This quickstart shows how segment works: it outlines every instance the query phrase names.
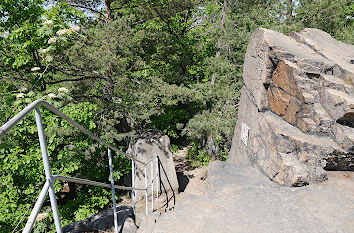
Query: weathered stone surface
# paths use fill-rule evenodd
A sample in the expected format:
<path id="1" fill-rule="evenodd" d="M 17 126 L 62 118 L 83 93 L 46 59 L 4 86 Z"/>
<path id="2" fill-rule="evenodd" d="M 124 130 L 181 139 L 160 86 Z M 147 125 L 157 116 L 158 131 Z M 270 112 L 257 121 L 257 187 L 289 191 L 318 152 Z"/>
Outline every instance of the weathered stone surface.
<path id="1" fill-rule="evenodd" d="M 278 183 L 288 186 L 299 186 L 327 179 L 325 170 L 349 170 L 354 171 L 354 78 L 354 65 L 350 63 L 354 58 L 354 46 L 337 41 L 328 34 L 316 29 L 306 29 L 299 33 L 292 32 L 290 37 L 277 32 L 265 29 L 257 29 L 253 34 L 248 46 L 246 54 L 243 74 L 244 86 L 242 90 L 237 122 L 230 152 L 229 161 L 241 165 L 253 164 L 264 174 Z"/>
<path id="2" fill-rule="evenodd" d="M 159 165 L 160 175 L 160 186 L 163 192 L 171 192 L 169 191 L 177 192 L 179 187 L 175 168 L 173 161 L 172 154 L 170 147 L 170 141 L 167 135 L 161 135 L 155 132 L 150 132 L 145 134 L 141 139 L 137 139 L 135 143 L 129 146 L 127 153 L 131 155 L 141 161 L 146 163 L 151 160 L 154 156 L 158 156 L 160 161 Z M 135 187 L 140 188 L 145 188 L 145 178 L 144 165 L 136 162 L 136 174 Z M 155 176 L 157 169 L 156 162 L 154 159 L 153 165 L 154 173 L 151 177 L 151 162 L 147 167 L 147 177 L 149 183 L 151 178 Z M 145 195 L 145 191 L 141 190 L 137 190 L 135 195 L 139 198 Z M 152 190 L 148 189 L 148 194 L 151 195 L 151 191 Z"/>
<path id="3" fill-rule="evenodd" d="M 182 201 L 178 202 L 174 210 L 163 215 L 154 222 L 147 222 L 140 227 L 138 232 L 147 233 L 189 233 L 193 232 L 214 233 L 246 233 L 295 233 L 346 233 L 353 232 L 354 226 L 354 209 L 353 205 L 354 199 L 354 176 L 349 172 L 329 172 L 329 179 L 322 183 L 297 188 L 280 186 L 272 182 L 261 174 L 257 169 L 247 166 L 239 166 L 234 164 L 217 161 L 209 164 L 206 190 L 205 195 L 185 197 Z"/>
<path id="4" fill-rule="evenodd" d="M 291 124 L 295 124 L 297 119 L 296 115 L 299 111 L 301 108 L 300 103 L 292 96 L 284 91 L 280 88 L 275 87 L 271 86 L 268 90 L 269 90 L 269 101 L 271 110 L 278 115 L 282 116 L 285 120 Z"/>
<path id="5" fill-rule="evenodd" d="M 63 228 L 63 232 L 68 233 L 73 233 L 94 232 L 103 231 L 111 229 L 114 229 L 114 224 L 113 211 L 112 209 L 108 209 L 95 214 L 88 218 L 84 220 L 77 222 L 71 223 L 73 224 L 68 225 Z M 118 231 L 124 233 L 134 233 L 138 230 L 134 220 L 134 215 L 132 207 L 124 206 L 117 207 L 118 221 Z"/>

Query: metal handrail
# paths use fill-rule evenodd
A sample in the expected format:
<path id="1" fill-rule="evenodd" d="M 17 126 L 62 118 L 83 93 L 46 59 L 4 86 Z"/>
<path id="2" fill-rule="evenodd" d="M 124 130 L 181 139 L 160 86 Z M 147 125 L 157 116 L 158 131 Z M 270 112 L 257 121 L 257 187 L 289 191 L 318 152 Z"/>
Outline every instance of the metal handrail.
<path id="1" fill-rule="evenodd" d="M 100 182 L 94 181 L 89 180 L 80 178 L 72 177 L 57 175 L 52 175 L 53 180 L 59 180 L 71 182 L 78 183 L 82 184 L 91 185 L 108 188 L 111 188 L 111 184 L 108 184 Z M 133 190 L 133 188 L 124 186 L 114 185 L 114 188 L 124 190 Z M 135 188 L 135 190 L 145 190 L 145 188 Z"/>
<path id="2" fill-rule="evenodd" d="M 154 176 L 150 181 L 147 186 L 147 188 L 150 187 L 151 183 L 152 185 L 155 179 L 156 177 L 157 179 L 158 174 L 155 174 Z M 145 190 L 145 189 L 144 188 L 144 190 Z"/>
<path id="3" fill-rule="evenodd" d="M 39 139 L 46 177 L 46 181 L 39 195 L 30 215 L 23 232 L 27 233 L 31 232 L 39 212 L 46 197 L 47 193 L 49 193 L 52 210 L 56 229 L 58 233 L 62 233 L 58 210 L 53 183 L 56 180 L 63 180 L 78 183 L 108 188 L 112 188 L 112 195 L 113 203 L 115 232 L 118 233 L 118 223 L 116 211 L 114 189 L 131 190 L 132 192 L 133 206 L 134 215 L 135 213 L 135 190 L 145 190 L 146 214 L 148 214 L 148 189 L 151 184 L 151 209 L 154 210 L 154 180 L 157 179 L 156 186 L 156 197 L 158 197 L 159 186 L 159 180 L 160 176 L 159 171 L 159 156 L 154 156 L 147 162 L 143 162 L 121 151 L 112 145 L 106 142 L 83 127 L 64 114 L 56 108 L 44 100 L 38 100 L 33 102 L 2 126 L 0 128 L 0 139 L 5 136 L 8 132 L 33 110 L 35 110 L 35 116 Z M 43 106 L 50 110 L 55 114 L 65 120 L 72 125 L 88 136 L 102 144 L 108 147 L 108 156 L 111 180 L 111 185 L 95 181 L 79 178 L 56 175 L 52 175 L 50 166 L 41 113 L 40 114 L 39 106 Z M 119 186 L 114 184 L 112 164 L 111 149 L 131 159 L 132 161 L 132 187 Z M 143 164 L 145 172 L 145 188 L 135 188 L 135 162 Z M 151 178 L 148 186 L 147 182 L 147 165 L 151 163 Z M 156 159 L 156 174 L 154 175 L 153 163 Z"/>
<path id="4" fill-rule="evenodd" d="M 95 140 L 120 154 L 125 156 L 136 162 L 146 165 L 148 164 L 141 161 L 120 150 L 116 147 L 104 141 L 100 138 L 86 129 L 64 114 L 59 110 L 53 106 L 49 103 L 43 100 L 36 100 L 29 105 L 20 112 L 14 117 L 7 122 L 2 126 L 0 128 L 0 140 L 7 133 L 25 117 L 33 110 L 39 106 L 41 106 L 45 107 L 53 112 L 53 113 L 62 118 L 72 125 L 77 128 L 83 133 Z"/>

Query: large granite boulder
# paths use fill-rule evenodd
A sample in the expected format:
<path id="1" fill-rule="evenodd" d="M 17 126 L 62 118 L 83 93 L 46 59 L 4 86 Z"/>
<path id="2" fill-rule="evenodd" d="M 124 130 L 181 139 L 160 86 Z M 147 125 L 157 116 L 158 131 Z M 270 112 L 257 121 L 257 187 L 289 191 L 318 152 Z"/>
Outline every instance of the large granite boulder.
<path id="1" fill-rule="evenodd" d="M 246 165 L 250 164 L 257 167 L 261 172 L 277 183 L 288 186 L 300 186 L 327 179 L 326 170 L 345 170 L 354 171 L 354 46 L 337 41 L 328 34 L 320 30 L 308 28 L 299 33 L 293 32 L 288 36 L 268 29 L 256 29 L 249 43 L 245 58 L 243 74 L 244 85 L 242 89 L 237 124 L 235 129 L 229 161 L 241 165 Z"/>
<path id="2" fill-rule="evenodd" d="M 159 189 L 163 192 L 174 192 L 176 195 L 179 187 L 176 172 L 170 147 L 170 141 L 168 136 L 160 134 L 156 132 L 147 132 L 129 146 L 127 153 L 131 155 L 141 161 L 145 163 L 149 162 L 154 156 L 158 156 L 160 161 L 158 168 L 155 162 L 152 163 L 154 172 L 153 177 L 156 174 L 157 168 L 160 170 Z M 140 163 L 135 163 L 136 167 L 135 188 L 145 188 L 145 178 L 144 165 Z M 148 182 L 150 182 L 151 176 L 151 164 L 148 164 L 147 169 L 147 176 Z M 137 198 L 143 197 L 145 195 L 145 191 L 141 190 L 137 190 L 136 193 Z M 151 187 L 148 190 L 148 195 L 151 195 Z M 156 191 L 156 182 L 155 184 L 154 191 Z"/>

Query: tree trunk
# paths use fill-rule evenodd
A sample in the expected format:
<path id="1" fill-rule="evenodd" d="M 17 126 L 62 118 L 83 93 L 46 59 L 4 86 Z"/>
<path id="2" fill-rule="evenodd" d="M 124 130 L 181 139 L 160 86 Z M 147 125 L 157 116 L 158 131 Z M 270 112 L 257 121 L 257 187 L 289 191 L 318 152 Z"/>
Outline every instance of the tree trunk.
<path id="1" fill-rule="evenodd" d="M 106 73 L 105 77 L 107 82 L 106 87 L 106 92 L 107 90 L 106 97 L 110 100 L 112 100 L 112 98 L 114 95 L 114 85 L 112 77 L 113 74 L 113 70 L 111 62 L 110 61 L 107 65 L 106 69 Z M 105 15 L 106 24 L 109 24 L 112 20 L 112 13 L 111 4 L 111 0 L 105 0 L 105 6 L 106 10 Z M 109 49 L 108 53 L 112 52 Z"/>
<path id="2" fill-rule="evenodd" d="M 227 0 L 224 0 L 224 1 L 222 9 L 221 25 L 221 29 L 223 30 L 225 26 L 226 16 L 227 4 Z M 215 72 L 212 76 L 211 81 L 211 83 L 214 88 L 216 80 L 216 76 Z M 221 55 L 220 49 L 220 47 L 216 54 L 216 58 L 220 58 L 220 53 Z"/>
<path id="3" fill-rule="evenodd" d="M 212 76 L 211 83 L 213 88 L 215 86 L 216 78 L 216 74 L 215 72 Z M 220 58 L 220 49 L 216 54 L 216 58 Z"/>
<path id="4" fill-rule="evenodd" d="M 224 0 L 224 2 L 222 10 L 222 17 L 221 26 L 223 30 L 224 28 L 224 27 L 226 19 L 226 14 L 227 4 L 227 0 Z"/>
<path id="5" fill-rule="evenodd" d="M 106 18 L 106 23 L 109 23 L 112 19 L 112 13 L 111 4 L 111 0 L 105 0 L 105 4 L 106 12 L 105 16 Z"/>
<path id="6" fill-rule="evenodd" d="M 288 20 L 289 19 L 292 18 L 293 14 L 293 0 L 288 0 L 287 3 L 287 12 L 286 16 Z"/>

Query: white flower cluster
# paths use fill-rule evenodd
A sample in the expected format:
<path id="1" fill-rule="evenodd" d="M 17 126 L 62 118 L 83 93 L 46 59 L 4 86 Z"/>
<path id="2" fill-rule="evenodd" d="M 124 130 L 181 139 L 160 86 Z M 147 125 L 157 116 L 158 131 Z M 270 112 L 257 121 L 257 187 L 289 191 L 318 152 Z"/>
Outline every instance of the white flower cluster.
<path id="1" fill-rule="evenodd" d="M 73 26 L 73 28 L 72 26 L 70 30 L 74 32 L 78 32 L 80 29 L 81 28 L 77 26 Z"/>
<path id="2" fill-rule="evenodd" d="M 31 68 L 32 73 L 33 72 L 36 72 L 40 70 L 40 67 L 35 67 Z"/>
<path id="3" fill-rule="evenodd" d="M 68 89 L 64 87 L 62 87 L 58 89 L 58 92 L 68 93 Z"/>
<path id="4" fill-rule="evenodd" d="M 45 54 L 49 51 L 46 49 L 42 49 L 41 53 L 42 52 L 44 54 Z"/>
<path id="5" fill-rule="evenodd" d="M 21 99 L 25 97 L 25 94 L 23 93 L 19 93 L 16 97 L 17 99 Z"/>
<path id="6" fill-rule="evenodd" d="M 58 38 L 50 38 L 48 41 L 49 46 L 51 44 L 52 44 L 56 43 L 57 39 Z"/>
<path id="7" fill-rule="evenodd" d="M 51 93 L 47 95 L 49 96 L 47 97 L 51 97 L 49 98 L 53 99 L 57 97 L 56 94 L 52 93 Z"/>
<path id="8" fill-rule="evenodd" d="M 70 34 L 74 32 L 77 32 L 81 29 L 77 26 L 74 26 L 68 29 L 65 29 L 59 30 L 55 33 L 59 36 L 62 36 L 66 34 Z"/>
<path id="9" fill-rule="evenodd" d="M 49 27 L 52 27 L 53 25 L 53 21 L 51 20 L 46 20 L 43 24 Z"/>
<path id="10" fill-rule="evenodd" d="M 63 30 L 59 30 L 55 33 L 59 36 L 61 36 L 67 34 L 69 34 L 73 31 L 70 29 L 61 29 Z"/>

